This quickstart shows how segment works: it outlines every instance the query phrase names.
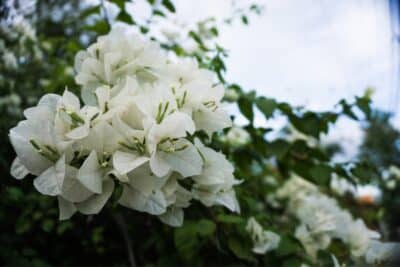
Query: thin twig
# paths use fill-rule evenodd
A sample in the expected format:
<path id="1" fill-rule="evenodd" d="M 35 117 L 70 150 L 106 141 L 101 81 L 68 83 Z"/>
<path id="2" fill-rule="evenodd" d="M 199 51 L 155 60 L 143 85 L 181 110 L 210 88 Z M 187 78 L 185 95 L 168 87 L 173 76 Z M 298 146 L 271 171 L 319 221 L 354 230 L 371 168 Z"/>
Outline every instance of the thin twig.
<path id="1" fill-rule="evenodd" d="M 119 228 L 124 240 L 126 247 L 129 259 L 130 265 L 132 267 L 136 267 L 136 263 L 134 254 L 132 240 L 130 239 L 128 230 L 126 222 L 122 214 L 118 213 L 111 212 L 111 215 L 114 220 Z"/>

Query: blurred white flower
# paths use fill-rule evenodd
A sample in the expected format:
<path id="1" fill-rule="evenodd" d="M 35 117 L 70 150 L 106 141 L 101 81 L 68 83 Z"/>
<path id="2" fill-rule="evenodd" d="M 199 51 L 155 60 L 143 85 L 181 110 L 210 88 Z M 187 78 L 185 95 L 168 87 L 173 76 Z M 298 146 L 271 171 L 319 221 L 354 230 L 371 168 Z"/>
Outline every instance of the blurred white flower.
<path id="1" fill-rule="evenodd" d="M 229 102 L 234 102 L 238 100 L 239 98 L 239 94 L 233 89 L 229 89 L 229 88 L 225 90 L 224 99 Z"/>
<path id="2" fill-rule="evenodd" d="M 280 236 L 273 232 L 264 230 L 260 224 L 256 221 L 254 217 L 250 217 L 248 221 L 246 226 L 246 230 L 250 235 L 253 242 L 253 252 L 257 254 L 264 254 L 269 251 L 274 250 L 279 246 L 280 240 Z"/>
<path id="3" fill-rule="evenodd" d="M 372 245 L 385 244 L 383 243 L 376 243 L 380 236 L 378 232 L 369 229 L 361 219 L 354 219 L 350 213 L 339 206 L 335 199 L 329 197 L 323 194 L 314 186 L 308 182 L 297 176 L 292 176 L 277 192 L 278 198 L 284 198 L 289 200 L 288 208 L 290 213 L 294 215 L 301 223 L 296 229 L 295 236 L 303 245 L 308 255 L 315 260 L 318 250 L 322 250 L 327 248 L 333 239 L 339 239 L 349 246 L 352 257 L 359 259 L 365 259 L 369 250 Z M 376 247 L 371 253 L 377 249 Z"/>
<path id="4" fill-rule="evenodd" d="M 237 126 L 233 126 L 227 133 L 227 134 L 221 137 L 221 140 L 226 143 L 233 147 L 239 147 L 243 146 L 247 144 L 251 141 L 250 135 L 247 131 L 240 127 Z"/>
<path id="5" fill-rule="evenodd" d="M 12 52 L 6 51 L 5 51 L 2 56 L 3 63 L 6 68 L 7 69 L 11 70 L 15 70 L 18 66 L 17 60 L 15 56 Z"/>

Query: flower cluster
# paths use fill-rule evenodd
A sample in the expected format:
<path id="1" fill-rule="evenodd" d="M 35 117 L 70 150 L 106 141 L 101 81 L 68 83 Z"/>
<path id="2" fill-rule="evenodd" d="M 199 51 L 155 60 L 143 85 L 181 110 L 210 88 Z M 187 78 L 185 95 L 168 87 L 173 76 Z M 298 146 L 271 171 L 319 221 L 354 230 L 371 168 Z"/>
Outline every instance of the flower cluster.
<path id="1" fill-rule="evenodd" d="M 352 256 L 358 260 L 363 260 L 369 264 L 379 263 L 387 259 L 395 250 L 400 247 L 396 244 L 386 244 L 379 241 L 380 237 L 379 233 L 369 229 L 361 219 L 354 219 L 350 213 L 339 206 L 335 199 L 329 197 L 321 193 L 316 186 L 297 176 L 292 176 L 277 192 L 277 197 L 282 198 L 289 199 L 288 209 L 301 223 L 297 228 L 295 232 L 295 236 L 303 245 L 310 257 L 315 259 L 318 250 L 322 250 L 327 249 L 333 239 L 337 239 L 348 245 Z"/>
<path id="2" fill-rule="evenodd" d="M 233 187 L 240 182 L 233 177 L 234 168 L 224 155 L 203 144 L 196 136 L 196 132 L 203 131 L 209 135 L 231 125 L 230 117 L 220 104 L 225 91 L 222 86 L 214 84 L 214 77 L 210 71 L 199 68 L 195 61 L 187 59 L 170 60 L 156 43 L 141 39 L 136 35 L 118 27 L 107 35 L 101 37 L 85 51 L 78 52 L 75 59 L 76 81 L 82 88 L 83 106 L 78 97 L 66 89 L 62 96 L 51 94 L 43 96 L 36 107 L 28 108 L 24 113 L 26 119 L 10 130 L 10 139 L 18 156 L 11 167 L 12 176 L 21 179 L 29 173 L 35 175 L 34 186 L 42 194 L 59 197 L 60 219 L 67 219 L 77 211 L 86 214 L 96 214 L 102 209 L 113 192 L 116 182 L 122 185 L 123 191 L 118 203 L 126 207 L 158 216 L 162 221 L 173 226 L 181 225 L 183 220 L 183 209 L 189 206 L 193 198 L 207 206 L 222 205 L 233 211 L 240 211 Z"/>

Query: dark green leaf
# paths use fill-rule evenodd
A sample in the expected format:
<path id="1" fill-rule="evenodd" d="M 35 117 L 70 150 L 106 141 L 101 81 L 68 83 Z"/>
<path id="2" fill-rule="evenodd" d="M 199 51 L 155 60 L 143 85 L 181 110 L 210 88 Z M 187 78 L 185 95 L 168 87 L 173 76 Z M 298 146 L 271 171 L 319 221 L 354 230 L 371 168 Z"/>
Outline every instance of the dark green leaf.
<path id="1" fill-rule="evenodd" d="M 124 22 L 128 24 L 135 24 L 134 20 L 133 20 L 131 15 L 126 12 L 125 10 L 121 10 L 118 15 L 116 19 L 120 21 Z"/>
<path id="2" fill-rule="evenodd" d="M 172 2 L 169 0 L 162 0 L 162 5 L 166 7 L 170 12 L 175 13 L 175 11 L 176 11 L 174 6 Z"/>
<path id="3" fill-rule="evenodd" d="M 97 6 L 90 7 L 82 11 L 81 15 L 80 13 L 80 18 L 83 19 L 93 14 L 99 14 L 100 12 L 101 6 L 99 5 L 95 5 Z"/>
<path id="4" fill-rule="evenodd" d="M 216 227 L 215 223 L 209 220 L 203 219 L 197 223 L 197 232 L 200 236 L 204 237 L 211 236 L 215 231 Z"/>
<path id="5" fill-rule="evenodd" d="M 248 24 L 248 20 L 247 16 L 243 15 L 242 17 L 241 15 L 241 19 L 243 23 L 247 25 Z"/>
<path id="6" fill-rule="evenodd" d="M 230 224 L 237 224 L 242 223 L 245 221 L 240 216 L 227 214 L 221 214 L 217 216 L 217 220 L 220 222 Z"/>
<path id="7" fill-rule="evenodd" d="M 309 170 L 310 175 L 314 182 L 320 185 L 328 185 L 330 181 L 332 173 L 332 169 L 330 166 L 321 164 L 313 167 Z"/>
<path id="8" fill-rule="evenodd" d="M 255 257 L 252 255 L 251 248 L 244 245 L 247 243 L 240 241 L 234 237 L 230 237 L 228 240 L 228 246 L 231 251 L 240 259 L 241 259 L 252 262 L 256 261 Z"/>
<path id="9" fill-rule="evenodd" d="M 246 97 L 240 97 L 238 101 L 238 105 L 241 112 L 252 124 L 254 118 L 253 103 L 251 100 Z"/>
<path id="10" fill-rule="evenodd" d="M 277 107 L 277 104 L 275 100 L 273 99 L 268 98 L 264 97 L 258 97 L 256 100 L 256 105 L 260 111 L 264 114 L 265 118 L 267 119 L 271 118 L 273 114 Z"/>

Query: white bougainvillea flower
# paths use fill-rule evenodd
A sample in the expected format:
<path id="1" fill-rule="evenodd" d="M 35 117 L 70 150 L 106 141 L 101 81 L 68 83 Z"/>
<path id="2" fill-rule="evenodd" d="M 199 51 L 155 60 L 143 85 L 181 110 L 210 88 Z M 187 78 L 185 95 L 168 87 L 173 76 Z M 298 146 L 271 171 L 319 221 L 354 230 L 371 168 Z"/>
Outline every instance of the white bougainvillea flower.
<path id="1" fill-rule="evenodd" d="M 100 122 L 93 127 L 87 137 L 80 142 L 81 150 L 84 151 L 91 151 L 82 164 L 77 174 L 77 179 L 91 191 L 98 194 L 102 193 L 102 187 L 103 181 L 106 175 L 110 170 L 111 166 L 111 160 L 113 153 L 118 149 L 121 137 L 115 129 L 105 122 Z"/>
<path id="2" fill-rule="evenodd" d="M 192 190 L 194 197 L 202 202 L 205 206 L 222 205 L 235 212 L 240 212 L 240 208 L 236 198 L 235 193 L 232 189 L 233 186 L 238 184 L 241 182 L 234 178 L 233 173 L 234 169 L 232 165 L 225 157 L 222 153 L 219 153 L 205 146 L 198 140 L 196 140 L 196 146 L 201 154 L 204 161 L 203 170 L 201 174 L 193 177 L 195 184 Z"/>
<path id="3" fill-rule="evenodd" d="M 146 164 L 138 168 L 137 168 L 128 175 L 129 179 L 129 184 L 124 185 L 123 193 L 120 200 L 120 204 L 139 211 L 146 212 L 153 215 L 159 215 L 165 212 L 167 207 L 167 203 L 165 195 L 162 190 L 162 188 L 168 180 L 168 176 L 162 177 L 156 177 L 152 172 L 148 164 Z"/>
<path id="4" fill-rule="evenodd" d="M 10 171 L 11 175 L 15 178 L 20 180 L 21 179 L 25 178 L 29 173 L 28 169 L 22 164 L 18 157 L 16 157 L 12 163 Z"/>
<path id="5" fill-rule="evenodd" d="M 57 125 L 60 128 L 64 128 L 65 136 L 70 139 L 75 140 L 83 139 L 85 137 L 89 134 L 90 127 L 90 123 L 93 118 L 98 115 L 100 111 L 93 107 L 88 107 L 80 108 L 80 99 L 66 89 L 63 95 L 58 104 L 57 108 L 59 120 L 60 121 L 56 120 Z"/>
<path id="6" fill-rule="evenodd" d="M 87 215 L 98 214 L 102 209 L 108 200 L 111 196 L 115 185 L 113 181 L 108 179 L 103 182 L 103 192 L 100 194 L 93 194 L 82 202 L 73 203 L 73 202 L 67 200 L 62 196 L 58 196 L 58 203 L 60 212 L 59 216 L 60 220 L 64 220 L 68 219 L 77 211 L 83 214 Z"/>
<path id="7" fill-rule="evenodd" d="M 165 64 L 167 60 L 158 45 L 150 41 L 143 41 L 140 37 L 121 28 L 115 28 L 107 35 L 98 38 L 97 42 L 89 47 L 87 51 L 79 52 L 75 59 L 75 68 L 77 72 L 76 82 L 83 86 L 83 96 L 87 95 L 94 91 L 98 86 L 107 85 L 111 87 L 127 77 L 132 76 L 143 82 L 153 81 L 157 75 L 158 70 Z"/>
<path id="8" fill-rule="evenodd" d="M 302 244 L 310 257 L 315 260 L 318 251 L 326 249 L 329 245 L 332 239 L 338 239 L 349 246 L 352 257 L 362 261 L 367 260 L 369 248 L 377 242 L 381 235 L 377 232 L 369 229 L 361 219 L 354 219 L 350 213 L 339 206 L 336 200 L 321 193 L 315 186 L 308 182 L 297 176 L 292 176 L 277 193 L 279 198 L 285 198 L 289 199 L 289 211 L 296 216 L 300 223 L 295 232 L 295 236 Z"/>
<path id="9" fill-rule="evenodd" d="M 327 248 L 331 242 L 331 237 L 328 233 L 322 232 L 311 232 L 313 231 L 308 229 L 307 225 L 303 224 L 301 224 L 301 225 L 297 227 L 295 233 L 295 237 L 301 242 L 305 249 L 307 253 L 312 259 L 316 259 L 317 254 L 318 250 L 322 250 Z"/>
<path id="10" fill-rule="evenodd" d="M 59 98 L 54 95 L 47 95 L 42 98 L 37 106 L 26 110 L 23 114 L 26 116 L 27 120 L 22 121 L 15 127 L 11 129 L 9 134 L 11 142 L 17 154 L 19 165 L 23 165 L 28 172 L 35 175 L 39 175 L 51 166 L 53 166 L 58 160 L 71 143 L 63 139 L 59 134 L 54 122 L 56 106 Z"/>
<path id="11" fill-rule="evenodd" d="M 252 217 L 247 220 L 246 230 L 250 235 L 253 242 L 253 246 L 252 251 L 257 254 L 264 254 L 269 251 L 274 250 L 277 248 L 280 242 L 280 236 L 273 232 L 264 230 L 260 224 L 256 221 L 254 217 Z"/>
<path id="12" fill-rule="evenodd" d="M 215 132 L 232 126 L 232 122 L 229 115 L 223 107 L 221 106 L 220 101 L 222 100 L 224 93 L 224 88 L 220 85 L 208 88 L 195 97 L 201 101 L 201 104 L 198 108 L 193 114 L 193 119 L 196 125 L 196 130 L 203 130 L 210 136 Z"/>
<path id="13" fill-rule="evenodd" d="M 222 141 L 233 147 L 239 147 L 243 146 L 247 144 L 251 141 L 249 133 L 247 131 L 240 127 L 234 126 L 227 132 L 227 134 L 221 137 L 221 141 Z"/>
<path id="14" fill-rule="evenodd" d="M 233 167 L 223 155 L 201 144 L 192 144 L 193 136 L 200 131 L 204 131 L 210 136 L 215 132 L 231 126 L 231 120 L 221 104 L 224 88 L 215 84 L 215 78 L 212 72 L 200 68 L 195 60 L 177 58 L 170 60 L 160 47 L 152 41 L 144 40 L 120 27 L 112 30 L 109 34 L 101 37 L 85 51 L 79 52 L 75 57 L 76 81 L 81 87 L 81 96 L 83 101 L 66 89 L 62 96 L 51 94 L 43 96 L 37 106 L 24 111 L 26 119 L 10 130 L 10 139 L 18 155 L 11 167 L 11 174 L 19 180 L 30 174 L 35 175 L 34 186 L 40 193 L 58 197 L 60 219 L 68 219 L 76 212 L 87 214 L 96 214 L 103 208 L 113 191 L 115 181 L 122 184 L 123 192 L 119 202 L 123 206 L 156 216 L 163 222 L 172 226 L 181 226 L 184 218 L 184 209 L 190 206 L 192 198 L 207 206 L 222 205 L 235 212 L 240 210 L 233 187 L 239 183 L 233 176 Z"/>
<path id="15" fill-rule="evenodd" d="M 197 150 L 190 141 L 183 139 L 188 133 L 190 134 L 194 133 L 195 129 L 192 119 L 187 114 L 179 112 L 175 112 L 163 118 L 160 124 L 152 123 L 148 133 L 147 148 L 151 156 L 150 161 L 150 166 L 153 172 L 158 176 L 163 176 L 172 170 L 178 172 L 184 177 L 201 174 L 202 158 Z"/>
<path id="16" fill-rule="evenodd" d="M 365 257 L 367 264 L 378 265 L 384 263 L 389 262 L 395 257 L 399 255 L 400 249 L 400 244 L 398 243 L 391 242 L 385 243 L 378 241 L 374 240 L 370 242 L 370 243 Z"/>
<path id="17" fill-rule="evenodd" d="M 350 247 L 351 253 L 354 257 L 360 257 L 366 254 L 371 241 L 379 239 L 381 237 L 379 233 L 371 230 L 367 228 L 364 222 L 360 218 L 351 224 L 351 230 L 350 228 L 348 234 L 346 237 L 348 243 Z"/>

